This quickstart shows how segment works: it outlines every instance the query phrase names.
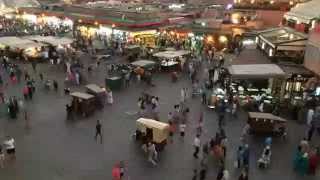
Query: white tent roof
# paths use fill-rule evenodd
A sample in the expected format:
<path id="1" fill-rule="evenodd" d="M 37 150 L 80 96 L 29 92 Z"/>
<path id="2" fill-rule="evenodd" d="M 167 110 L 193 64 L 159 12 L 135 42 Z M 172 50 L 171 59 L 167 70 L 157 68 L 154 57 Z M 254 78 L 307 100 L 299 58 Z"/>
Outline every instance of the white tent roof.
<path id="1" fill-rule="evenodd" d="M 0 4 L 2 4 L 2 6 L 9 7 L 14 7 L 12 8 L 21 7 L 35 7 L 40 6 L 40 3 L 36 0 L 0 0 Z"/>
<path id="2" fill-rule="evenodd" d="M 38 47 L 45 46 L 45 45 L 41 43 L 37 43 L 27 39 L 24 39 L 13 36 L 9 36 L 5 37 L 0 37 L 0 44 L 2 44 L 4 46 L 9 46 L 11 48 L 17 48 L 24 49 L 34 47 Z"/>
<path id="3" fill-rule="evenodd" d="M 155 57 L 166 58 L 174 58 L 189 54 L 191 52 L 189 51 L 183 50 L 179 50 L 177 51 L 167 51 L 159 52 L 154 54 Z"/>
<path id="4" fill-rule="evenodd" d="M 270 78 L 279 76 L 283 76 L 286 74 L 285 73 L 278 65 L 274 64 L 249 64 L 247 65 L 233 65 L 228 67 L 228 70 L 232 76 L 232 77 L 237 78 L 254 78 L 252 79 L 261 78 Z"/>
<path id="5" fill-rule="evenodd" d="M 315 18 L 320 17 L 320 10 L 319 12 L 320 6 L 320 0 L 314 0 L 304 3 L 299 3 L 288 12 L 284 15 L 287 19 L 290 19 L 299 20 L 300 22 L 309 23 L 309 21 Z"/>
<path id="6" fill-rule="evenodd" d="M 50 44 L 54 46 L 63 45 L 67 45 L 72 43 L 73 41 L 73 39 L 68 38 L 64 37 L 60 38 L 61 37 L 47 36 L 29 36 L 25 37 L 25 39 L 41 42 Z"/>

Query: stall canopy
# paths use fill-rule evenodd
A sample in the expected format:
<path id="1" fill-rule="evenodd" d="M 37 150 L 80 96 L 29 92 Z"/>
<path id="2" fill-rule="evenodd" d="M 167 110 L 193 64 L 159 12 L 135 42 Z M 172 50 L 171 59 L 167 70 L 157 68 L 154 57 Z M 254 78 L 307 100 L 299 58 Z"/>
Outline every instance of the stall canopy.
<path id="1" fill-rule="evenodd" d="M 0 37 L 0 44 L 3 46 L 7 46 L 11 48 L 16 48 L 23 49 L 39 47 L 45 46 L 45 44 L 39 43 L 37 43 L 33 41 L 26 39 L 16 37 L 12 36 L 8 36 L 6 37 Z"/>
<path id="2" fill-rule="evenodd" d="M 306 34 L 298 32 L 293 29 L 286 27 L 281 27 L 277 28 L 273 28 L 258 32 L 258 36 L 262 41 L 270 46 L 275 49 L 280 50 L 293 50 L 297 51 L 300 50 L 304 50 L 306 46 L 308 37 Z"/>
<path id="3" fill-rule="evenodd" d="M 38 42 L 40 42 L 53 45 L 54 46 L 63 45 L 67 45 L 72 43 L 73 41 L 73 39 L 65 37 L 61 37 L 47 36 L 28 36 L 24 38 L 30 40 Z"/>
<path id="4" fill-rule="evenodd" d="M 169 58 L 167 59 L 174 58 L 175 58 L 186 55 L 190 53 L 190 51 L 182 50 L 179 50 L 175 51 L 167 51 L 159 52 L 154 54 L 155 57 L 164 58 Z"/>
<path id="5" fill-rule="evenodd" d="M 316 18 L 319 17 L 320 17 L 320 10 L 319 12 L 320 6 L 320 0 L 314 0 L 304 3 L 299 3 L 283 16 L 287 19 L 291 19 L 302 22 L 308 24 L 309 24 L 311 20 Z"/>
<path id="6" fill-rule="evenodd" d="M 285 75 L 285 73 L 278 65 L 274 64 L 250 64 L 246 65 L 232 65 L 228 67 L 228 70 L 232 77 L 232 78 L 239 79 L 264 79 L 278 77 L 284 77 Z"/>

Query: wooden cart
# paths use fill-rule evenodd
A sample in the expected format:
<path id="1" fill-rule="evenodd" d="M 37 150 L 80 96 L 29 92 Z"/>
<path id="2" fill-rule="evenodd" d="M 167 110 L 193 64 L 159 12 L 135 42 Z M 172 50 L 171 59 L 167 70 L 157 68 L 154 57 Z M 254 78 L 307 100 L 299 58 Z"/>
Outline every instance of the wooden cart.
<path id="1" fill-rule="evenodd" d="M 93 95 L 95 99 L 95 105 L 100 108 L 104 107 L 106 96 L 106 90 L 95 84 L 89 84 L 85 86 L 87 90 L 87 93 Z"/>
<path id="2" fill-rule="evenodd" d="M 72 111 L 78 114 L 85 116 L 87 116 L 91 114 L 95 111 L 96 106 L 95 105 L 95 99 L 93 95 L 85 93 L 79 92 L 74 92 L 70 94 L 72 97 L 72 106 L 71 104 Z"/>
<path id="3" fill-rule="evenodd" d="M 249 125 L 250 123 L 250 128 L 251 132 L 258 133 L 273 134 L 277 131 L 279 127 L 284 127 L 286 124 L 286 120 L 280 117 L 274 115 L 270 113 L 251 112 L 249 112 L 248 119 Z"/>

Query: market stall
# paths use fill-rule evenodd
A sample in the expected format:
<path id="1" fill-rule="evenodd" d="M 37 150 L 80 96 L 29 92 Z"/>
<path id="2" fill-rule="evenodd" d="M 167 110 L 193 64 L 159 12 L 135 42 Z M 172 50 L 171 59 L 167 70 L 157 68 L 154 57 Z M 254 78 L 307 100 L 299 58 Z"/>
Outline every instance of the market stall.
<path id="1" fill-rule="evenodd" d="M 135 61 L 130 64 L 134 66 L 134 67 L 138 67 L 148 70 L 153 70 L 155 68 L 156 64 L 154 61 L 146 60 L 137 60 L 139 61 Z"/>
<path id="2" fill-rule="evenodd" d="M 0 48 L 3 49 L 9 48 L 9 49 L 13 54 L 13 55 L 17 57 L 20 54 L 27 57 L 28 58 L 40 58 L 41 56 L 40 50 L 43 46 L 44 47 L 48 45 L 39 42 L 35 42 L 30 40 L 25 39 L 12 36 L 8 36 L 6 37 L 0 37 Z"/>
<path id="3" fill-rule="evenodd" d="M 164 51 L 156 53 L 153 56 L 158 58 L 160 61 L 161 69 L 167 71 L 173 70 L 177 70 L 182 69 L 179 67 L 183 67 L 186 61 L 186 56 L 190 54 L 190 51 L 182 50 L 173 51 L 175 50 L 170 50 L 168 51 Z"/>
<path id="4" fill-rule="evenodd" d="M 267 54 L 268 57 L 272 58 L 276 57 L 277 59 L 281 58 L 282 59 L 290 59 L 299 62 L 303 59 L 308 37 L 305 33 L 298 32 L 293 29 L 286 27 L 280 27 L 278 28 L 273 28 L 258 32 L 258 36 L 256 38 L 257 47 Z"/>
<path id="5" fill-rule="evenodd" d="M 249 112 L 248 115 L 248 121 L 250 125 L 250 131 L 256 133 L 260 133 L 275 134 L 275 135 L 282 132 L 283 133 L 286 131 L 282 129 L 286 127 L 286 120 L 280 117 L 269 113 Z M 282 135 L 284 134 L 280 134 L 278 135 Z"/>
<path id="6" fill-rule="evenodd" d="M 70 45 L 74 40 L 70 38 L 64 37 L 47 36 L 28 36 L 24 38 L 30 40 L 37 42 L 40 42 L 52 45 L 53 46 L 63 46 Z"/>
<path id="7" fill-rule="evenodd" d="M 283 79 L 285 78 L 285 73 L 278 65 L 274 64 L 249 64 L 247 65 L 231 65 L 228 69 L 231 76 L 232 85 L 231 87 L 234 94 L 238 94 L 240 98 L 242 104 L 250 103 L 248 101 L 252 101 L 256 102 L 265 101 L 265 103 L 270 104 L 273 99 L 279 98 L 282 86 Z M 277 80 L 280 79 L 280 81 Z"/>

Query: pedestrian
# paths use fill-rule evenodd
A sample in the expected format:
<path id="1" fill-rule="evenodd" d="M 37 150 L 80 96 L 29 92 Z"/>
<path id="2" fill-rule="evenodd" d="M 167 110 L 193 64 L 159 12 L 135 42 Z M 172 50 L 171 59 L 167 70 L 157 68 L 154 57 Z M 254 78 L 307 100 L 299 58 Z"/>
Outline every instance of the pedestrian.
<path id="1" fill-rule="evenodd" d="M 53 86 L 55 91 L 57 92 L 58 90 L 58 82 L 55 80 L 53 80 Z"/>
<path id="2" fill-rule="evenodd" d="M 150 161 L 153 165 L 157 165 L 157 161 L 156 163 L 158 155 L 158 154 L 156 150 L 155 144 L 150 142 L 148 144 L 148 161 Z"/>
<path id="3" fill-rule="evenodd" d="M 186 126 L 185 122 L 182 122 L 179 126 L 180 133 L 180 137 L 183 138 L 184 138 L 185 134 L 185 130 Z"/>
<path id="4" fill-rule="evenodd" d="M 197 134 L 201 135 L 203 130 L 204 122 L 203 124 L 204 114 L 201 110 L 199 120 L 196 128 Z"/>
<path id="5" fill-rule="evenodd" d="M 222 166 L 219 170 L 217 175 L 216 180 L 222 180 L 224 175 L 224 167 Z"/>
<path id="6" fill-rule="evenodd" d="M 44 77 L 42 73 L 39 73 L 39 77 L 42 82 L 44 78 Z"/>
<path id="7" fill-rule="evenodd" d="M 194 140 L 194 143 L 193 143 L 195 150 L 193 154 L 194 158 L 198 159 L 198 156 L 201 145 L 200 136 L 201 135 L 197 134 Z"/>
<path id="8" fill-rule="evenodd" d="M 95 138 L 96 142 L 97 140 L 98 135 L 100 138 L 100 142 L 102 145 L 102 131 L 101 130 L 102 126 L 99 120 L 97 120 L 96 127 Z"/>
<path id="9" fill-rule="evenodd" d="M 180 102 L 183 103 L 184 103 L 186 99 L 185 100 L 186 96 L 185 88 L 182 88 L 180 94 L 181 98 L 180 96 Z"/>
<path id="10" fill-rule="evenodd" d="M 170 138 L 169 142 L 172 143 L 173 143 L 173 137 L 175 130 L 175 126 L 173 122 L 171 121 L 168 122 L 169 126 L 169 138 Z"/>
<path id="11" fill-rule="evenodd" d="M 198 173 L 196 168 L 195 170 L 194 168 L 193 173 L 192 180 L 198 180 L 198 174 L 196 173 Z"/>
<path id="12" fill-rule="evenodd" d="M 6 150 L 8 155 L 10 159 L 15 159 L 15 142 L 14 138 L 13 138 L 9 136 L 7 136 L 6 139 L 3 144 L 6 146 Z"/>
<path id="13" fill-rule="evenodd" d="M 249 162 L 250 154 L 249 145 L 247 144 L 246 143 L 244 147 L 243 158 L 243 164 L 245 168 L 248 168 L 249 166 Z"/>
<path id="14" fill-rule="evenodd" d="M 246 169 L 244 169 L 241 173 L 238 179 L 239 180 L 248 180 L 249 178 L 248 179 L 248 174 Z"/>
<path id="15" fill-rule="evenodd" d="M 235 163 L 235 167 L 237 168 L 241 168 L 241 167 L 243 163 L 243 158 L 244 150 L 243 146 L 240 145 L 238 148 L 237 153 L 237 161 Z"/>
<path id="16" fill-rule="evenodd" d="M 311 123 L 313 119 L 314 115 L 314 110 L 311 108 L 310 108 L 307 113 L 307 125 L 311 126 Z"/>
<path id="17" fill-rule="evenodd" d="M 113 99 L 113 95 L 111 90 L 109 89 L 106 91 L 107 95 L 107 103 L 111 105 L 113 104 L 114 100 Z"/>
<path id="18" fill-rule="evenodd" d="M 23 89 L 23 95 L 25 100 L 28 100 L 29 94 L 29 90 L 28 86 L 24 86 Z"/>
<path id="19" fill-rule="evenodd" d="M 315 130 L 315 128 L 313 124 L 312 122 L 308 128 L 307 135 L 307 141 L 311 141 L 313 135 Z"/>
<path id="20" fill-rule="evenodd" d="M 200 170 L 199 176 L 199 180 L 205 180 L 206 178 L 207 171 L 207 167 L 206 166 L 202 166 Z"/>
<path id="21" fill-rule="evenodd" d="M 4 168 L 5 155 L 2 147 L 0 143 L 0 168 Z"/>
<path id="22" fill-rule="evenodd" d="M 316 170 L 320 162 L 320 155 L 319 148 L 314 149 L 312 152 L 311 150 L 309 161 L 309 172 L 311 175 L 315 175 L 316 174 Z"/>

